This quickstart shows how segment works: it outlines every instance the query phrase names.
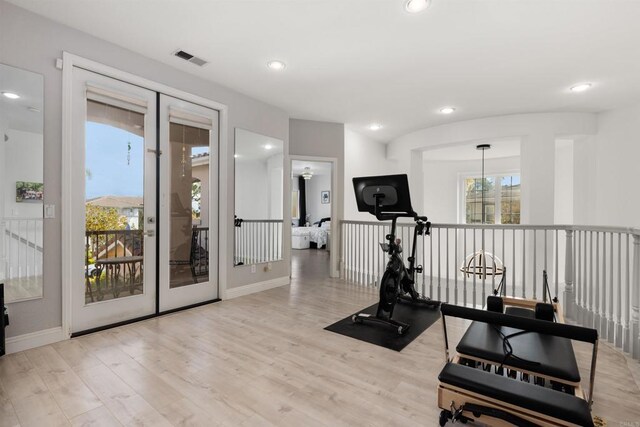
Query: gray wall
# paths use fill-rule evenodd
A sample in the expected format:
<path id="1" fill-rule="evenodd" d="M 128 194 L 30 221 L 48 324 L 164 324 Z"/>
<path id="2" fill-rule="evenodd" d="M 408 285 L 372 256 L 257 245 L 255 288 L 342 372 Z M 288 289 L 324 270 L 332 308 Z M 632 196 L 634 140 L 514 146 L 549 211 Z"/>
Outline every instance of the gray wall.
<path id="1" fill-rule="evenodd" d="M 286 112 L 216 84 L 201 79 L 138 54 L 46 19 L 0 0 L 0 62 L 42 74 L 44 78 L 44 180 L 46 188 L 45 203 L 57 205 L 57 219 L 46 220 L 44 230 L 44 298 L 10 305 L 11 326 L 7 330 L 8 337 L 61 326 L 61 225 L 60 221 L 61 181 L 61 140 L 62 72 L 54 67 L 56 58 L 61 58 L 63 50 L 187 92 L 225 104 L 229 107 L 228 140 L 220 142 L 233 148 L 234 128 L 239 127 L 286 141 L 283 152 L 288 152 L 289 128 L 289 119 Z M 289 252 L 285 244 L 285 261 L 274 263 L 272 271 L 249 274 L 245 269 L 228 266 L 228 276 L 220 278 L 229 288 L 289 275 Z M 225 215 L 229 237 L 233 235 L 233 149 L 230 149 L 228 158 L 220 160 L 226 162 L 230 174 L 220 179 L 221 185 L 226 185 L 228 190 L 226 200 L 221 200 L 221 215 Z M 233 240 L 229 238 L 226 249 L 231 264 L 232 258 Z M 289 179 L 285 183 L 285 194 L 289 193 Z M 289 176 L 289 167 L 286 160 L 285 176 Z"/>
<path id="2" fill-rule="evenodd" d="M 331 239 L 340 239 L 339 232 L 339 222 L 344 216 L 344 199 L 343 195 L 344 187 L 345 130 L 344 124 L 295 119 L 289 119 L 289 138 L 290 144 L 289 151 L 290 155 L 309 156 L 337 158 L 337 181 L 335 185 L 335 194 L 331 194 L 332 202 L 337 204 L 338 217 L 332 219 L 332 228 Z M 336 263 L 339 263 L 339 256 L 335 256 Z M 287 241 L 290 243 L 290 236 Z"/>

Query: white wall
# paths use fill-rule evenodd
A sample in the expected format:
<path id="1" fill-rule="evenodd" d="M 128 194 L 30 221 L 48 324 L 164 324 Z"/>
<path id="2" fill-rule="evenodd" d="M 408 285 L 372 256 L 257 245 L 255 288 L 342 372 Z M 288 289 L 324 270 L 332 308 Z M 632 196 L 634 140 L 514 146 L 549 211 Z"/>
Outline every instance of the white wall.
<path id="1" fill-rule="evenodd" d="M 387 146 L 352 130 L 345 130 L 345 137 L 344 154 L 345 160 L 344 199 L 345 219 L 350 220 L 355 220 L 370 221 L 376 219 L 368 213 L 362 212 L 358 212 L 354 193 L 352 177 L 382 175 L 391 174 L 408 173 L 406 169 L 402 169 L 397 161 L 387 159 Z M 413 196 L 413 188 L 411 188 Z"/>
<path id="2" fill-rule="evenodd" d="M 574 186 L 573 187 L 574 179 L 574 161 L 573 140 L 556 140 L 554 198 L 555 196 L 554 207 L 555 211 L 554 216 L 554 224 L 573 224 Z"/>
<path id="3" fill-rule="evenodd" d="M 462 195 L 460 181 L 463 176 L 470 176 L 481 175 L 481 163 L 477 160 L 451 161 L 435 161 L 425 160 L 423 169 L 424 183 L 424 210 L 421 214 L 425 215 L 434 223 L 462 223 L 464 219 L 461 215 L 460 204 Z M 520 173 L 520 157 L 507 157 L 509 158 L 489 159 L 485 160 L 485 175 L 504 173 Z M 428 151 L 424 155 L 428 159 Z"/>
<path id="4" fill-rule="evenodd" d="M 267 196 L 268 206 L 268 214 L 267 219 L 283 219 L 283 192 L 284 170 L 284 157 L 281 153 L 268 158 L 266 167 L 267 171 L 267 175 L 266 179 L 268 186 L 268 192 Z"/>
<path id="5" fill-rule="evenodd" d="M 583 224 L 640 227 L 640 199 L 637 195 L 640 176 L 638 169 L 638 159 L 640 159 L 640 104 L 598 114 L 598 134 L 594 137 L 577 140 L 574 145 L 575 155 L 574 165 L 575 171 L 574 180 L 575 192 L 574 215 L 576 223 Z"/>
<path id="6" fill-rule="evenodd" d="M 16 202 L 16 181 L 43 182 L 43 138 L 41 134 L 14 130 L 5 131 L 9 137 L 9 141 L 5 143 L 2 138 L 2 142 L 5 152 L 4 171 L 4 177 L 1 182 L 4 195 L 4 217 L 41 218 L 43 214 L 43 204 L 39 202 Z"/>
<path id="7" fill-rule="evenodd" d="M 310 216 L 309 222 L 312 224 L 323 218 L 331 217 L 331 203 L 327 204 L 321 204 L 321 191 L 331 191 L 331 179 L 330 175 L 314 175 L 311 179 L 306 182 L 306 208 L 307 212 Z M 331 195 L 332 200 L 333 195 Z"/>
<path id="8" fill-rule="evenodd" d="M 269 212 L 268 211 L 269 205 L 268 201 L 269 187 L 269 182 L 267 178 L 267 165 L 265 161 L 259 160 L 246 160 L 240 161 L 236 160 L 236 206 L 235 213 L 239 218 L 246 219 L 268 219 Z"/>

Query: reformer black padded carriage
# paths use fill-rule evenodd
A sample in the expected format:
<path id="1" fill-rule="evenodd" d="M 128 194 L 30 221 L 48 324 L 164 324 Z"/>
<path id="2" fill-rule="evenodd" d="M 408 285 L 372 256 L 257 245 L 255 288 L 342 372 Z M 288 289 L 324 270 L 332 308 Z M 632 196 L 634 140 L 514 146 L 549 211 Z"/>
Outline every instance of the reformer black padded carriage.
<path id="1" fill-rule="evenodd" d="M 444 304 L 441 309 L 447 363 L 439 375 L 438 403 L 441 410 L 440 423 L 441 427 L 449 420 L 467 421 L 474 420 L 493 426 L 513 425 L 522 426 L 594 426 L 590 410 L 592 402 L 597 352 L 598 335 L 596 330 L 570 325 Z M 593 345 L 588 399 L 580 387 L 576 387 L 575 394 L 570 394 L 477 369 L 463 365 L 459 354 L 450 359 L 446 322 L 446 317 L 456 317 L 500 328 L 511 328 L 548 337 L 587 342 Z M 573 353 L 564 355 L 558 352 L 557 358 L 575 358 Z M 510 343 L 517 352 L 515 343 Z"/>

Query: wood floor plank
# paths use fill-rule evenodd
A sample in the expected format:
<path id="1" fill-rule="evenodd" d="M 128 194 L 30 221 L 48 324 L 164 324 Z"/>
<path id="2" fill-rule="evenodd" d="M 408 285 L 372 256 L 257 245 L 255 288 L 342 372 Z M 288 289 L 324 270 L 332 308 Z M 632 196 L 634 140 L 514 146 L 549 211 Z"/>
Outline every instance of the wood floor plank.
<path id="1" fill-rule="evenodd" d="M 56 402 L 51 393 L 47 391 L 35 394 L 12 401 L 19 422 L 22 427 L 39 427 L 43 426 L 54 427 L 70 426 L 70 422 L 64 414 Z"/>
<path id="2" fill-rule="evenodd" d="M 71 423 L 73 427 L 121 427 L 122 425 L 105 406 L 101 406 L 71 419 Z"/>
<path id="3" fill-rule="evenodd" d="M 44 382 L 28 359 L 25 353 L 16 353 L 0 358 L 0 377 L 7 396 L 12 402 L 42 393 L 46 393 L 48 390 Z"/>
<path id="4" fill-rule="evenodd" d="M 47 346 L 30 350 L 25 353 L 32 364 L 44 382 L 61 409 L 68 418 L 72 418 L 76 416 L 96 408 L 103 404 L 66 363 L 53 347 Z"/>
<path id="5" fill-rule="evenodd" d="M 1 399 L 0 402 L 0 427 L 19 427 L 20 425 L 12 403 L 8 400 Z"/>
<path id="6" fill-rule="evenodd" d="M 79 371 L 78 374 L 82 379 L 99 398 L 116 418 L 121 423 L 125 426 L 133 425 L 140 426 L 171 426 L 169 422 L 147 402 L 125 383 L 113 372 L 105 366 L 100 366 L 93 368 Z"/>

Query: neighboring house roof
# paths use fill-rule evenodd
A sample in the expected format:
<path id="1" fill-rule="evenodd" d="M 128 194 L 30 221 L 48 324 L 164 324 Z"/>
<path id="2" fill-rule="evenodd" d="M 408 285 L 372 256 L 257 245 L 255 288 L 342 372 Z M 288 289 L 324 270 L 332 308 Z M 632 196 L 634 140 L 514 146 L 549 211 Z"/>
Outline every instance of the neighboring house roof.
<path id="1" fill-rule="evenodd" d="M 197 166 L 208 165 L 209 163 L 209 153 L 202 153 L 191 156 L 192 162 L 192 166 L 196 167 Z"/>
<path id="2" fill-rule="evenodd" d="M 127 208 L 141 208 L 143 205 L 143 197 L 121 196 L 116 196 L 108 195 L 88 200 L 86 203 L 87 204 L 104 207 L 116 208 L 120 209 Z"/>

